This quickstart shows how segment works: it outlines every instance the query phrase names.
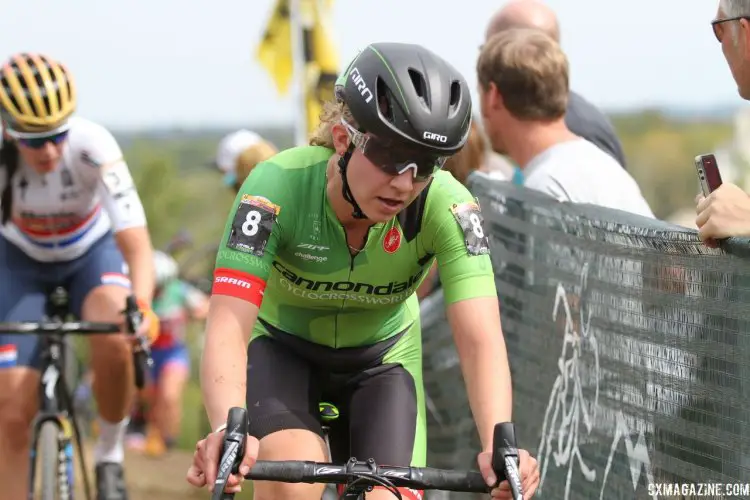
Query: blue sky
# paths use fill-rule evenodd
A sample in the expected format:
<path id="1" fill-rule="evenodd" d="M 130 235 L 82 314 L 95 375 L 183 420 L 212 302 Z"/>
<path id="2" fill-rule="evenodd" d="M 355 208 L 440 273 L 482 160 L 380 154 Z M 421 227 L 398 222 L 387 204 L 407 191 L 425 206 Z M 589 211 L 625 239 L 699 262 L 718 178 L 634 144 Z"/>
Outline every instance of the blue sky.
<path id="1" fill-rule="evenodd" d="M 116 128 L 234 126 L 261 123 L 290 123 L 295 112 L 291 98 L 278 96 L 270 79 L 254 59 L 254 52 L 273 4 L 272 0 L 216 0 L 212 2 L 189 2 L 174 0 L 97 1 L 93 0 L 26 0 L 5 2 L 0 22 L 0 58 L 18 51 L 42 51 L 66 62 L 78 80 L 80 91 L 79 114 Z M 700 107 L 742 104 L 709 23 L 715 13 L 717 2 L 692 0 L 625 1 L 551 0 L 547 2 L 558 14 L 562 28 L 562 44 L 570 59 L 573 88 L 604 109 L 629 109 L 652 105 Z M 379 0 L 375 2 L 337 0 L 334 10 L 334 28 L 343 64 L 367 43 L 375 41 L 400 41 L 421 43 L 448 59 L 475 85 L 474 65 L 488 17 L 505 2 L 488 0 Z"/>

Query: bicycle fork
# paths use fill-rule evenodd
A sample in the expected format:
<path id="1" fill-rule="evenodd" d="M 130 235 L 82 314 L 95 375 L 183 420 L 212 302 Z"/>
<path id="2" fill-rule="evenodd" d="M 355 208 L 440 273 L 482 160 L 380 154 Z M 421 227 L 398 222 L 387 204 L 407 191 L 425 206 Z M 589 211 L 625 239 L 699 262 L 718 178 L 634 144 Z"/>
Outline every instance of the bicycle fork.
<path id="1" fill-rule="evenodd" d="M 40 414 L 34 420 L 32 426 L 32 438 L 30 459 L 29 488 L 28 500 L 34 500 L 35 491 L 36 469 L 37 458 L 39 450 L 40 438 L 44 424 L 50 422 L 54 423 L 57 429 L 56 438 L 55 454 L 57 489 L 58 499 L 63 500 L 73 500 L 74 484 L 73 441 L 73 428 L 71 422 L 66 416 L 59 414 Z M 53 460 L 43 455 L 52 450 L 43 450 L 42 454 L 42 461 Z M 42 467 L 46 466 L 43 462 Z"/>

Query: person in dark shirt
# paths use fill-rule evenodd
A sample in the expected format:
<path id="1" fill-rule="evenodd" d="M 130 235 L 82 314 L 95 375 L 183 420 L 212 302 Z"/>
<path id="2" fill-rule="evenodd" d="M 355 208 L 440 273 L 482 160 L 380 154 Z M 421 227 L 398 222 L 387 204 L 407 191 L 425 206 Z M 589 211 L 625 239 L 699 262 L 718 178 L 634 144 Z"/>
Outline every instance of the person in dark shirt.
<path id="1" fill-rule="evenodd" d="M 621 144 L 609 119 L 595 106 L 579 94 L 571 91 L 569 98 L 565 122 L 570 131 L 588 140 L 613 157 L 625 168 L 626 163 Z M 491 18 L 486 31 L 485 40 L 501 31 L 511 28 L 535 28 L 543 31 L 559 43 L 560 39 L 560 30 L 556 15 L 551 8 L 538 0 L 511 0 Z"/>

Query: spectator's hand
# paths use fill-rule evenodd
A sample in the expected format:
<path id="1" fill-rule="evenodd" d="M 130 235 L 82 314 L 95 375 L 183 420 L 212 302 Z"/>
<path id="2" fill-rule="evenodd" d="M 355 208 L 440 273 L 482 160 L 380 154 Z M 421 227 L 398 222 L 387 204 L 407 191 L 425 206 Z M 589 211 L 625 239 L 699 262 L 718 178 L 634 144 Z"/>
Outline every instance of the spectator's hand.
<path id="1" fill-rule="evenodd" d="M 540 482 L 540 476 L 537 460 L 525 450 L 519 448 L 519 470 L 521 478 L 523 495 L 524 500 L 528 500 L 532 498 Z M 479 469 L 488 485 L 494 485 L 497 481 L 492 466 L 492 451 L 486 451 L 479 454 L 477 458 Z M 504 480 L 491 491 L 491 498 L 496 499 L 512 499 L 512 492 L 507 480 Z"/>
<path id="2" fill-rule="evenodd" d="M 701 240 L 709 246 L 717 246 L 716 240 L 732 237 L 750 237 L 750 196 L 734 184 L 724 183 L 707 197 L 698 196 L 696 210 L 697 214 L 696 224 L 699 229 L 698 233 Z"/>

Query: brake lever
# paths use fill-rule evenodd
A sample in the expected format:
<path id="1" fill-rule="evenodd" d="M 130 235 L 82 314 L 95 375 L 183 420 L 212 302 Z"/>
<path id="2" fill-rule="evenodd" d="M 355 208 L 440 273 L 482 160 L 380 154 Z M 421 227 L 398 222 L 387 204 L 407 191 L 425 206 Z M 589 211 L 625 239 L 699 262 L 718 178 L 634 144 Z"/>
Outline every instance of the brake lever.
<path id="1" fill-rule="evenodd" d="M 493 439 L 493 444 L 492 467 L 498 478 L 502 474 L 507 480 L 512 491 L 514 500 L 523 500 L 522 486 L 519 469 L 519 455 L 516 441 L 514 424 L 511 422 L 497 423 L 494 428 Z"/>
<path id="2" fill-rule="evenodd" d="M 123 312 L 126 317 L 128 331 L 135 335 L 138 341 L 138 349 L 146 354 L 146 363 L 149 369 L 153 366 L 153 360 L 151 356 L 150 346 L 146 337 L 137 333 L 140 329 L 143 319 L 143 314 L 139 309 L 135 296 L 131 295 L 126 298 L 126 308 Z"/>
<path id="3" fill-rule="evenodd" d="M 212 496 L 212 500 L 230 500 L 234 498 L 234 493 L 223 493 L 227 480 L 232 473 L 238 473 L 240 464 L 244 456 L 248 429 L 247 413 L 244 408 L 236 407 L 232 407 L 229 411 L 227 421 L 221 452 L 221 458 L 216 479 L 214 485 Z"/>

